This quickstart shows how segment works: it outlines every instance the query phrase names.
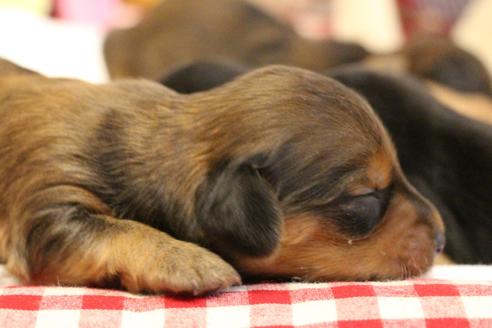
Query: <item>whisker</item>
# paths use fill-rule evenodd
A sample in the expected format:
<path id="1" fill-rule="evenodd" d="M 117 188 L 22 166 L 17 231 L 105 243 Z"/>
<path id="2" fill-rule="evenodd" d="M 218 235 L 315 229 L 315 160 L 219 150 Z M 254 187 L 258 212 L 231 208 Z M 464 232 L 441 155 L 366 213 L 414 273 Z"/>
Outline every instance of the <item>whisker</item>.
<path id="1" fill-rule="evenodd" d="M 405 279 L 405 275 L 404 270 L 405 272 L 404 268 L 404 264 L 403 263 L 399 263 L 400 271 L 400 277 L 401 279 Z"/>

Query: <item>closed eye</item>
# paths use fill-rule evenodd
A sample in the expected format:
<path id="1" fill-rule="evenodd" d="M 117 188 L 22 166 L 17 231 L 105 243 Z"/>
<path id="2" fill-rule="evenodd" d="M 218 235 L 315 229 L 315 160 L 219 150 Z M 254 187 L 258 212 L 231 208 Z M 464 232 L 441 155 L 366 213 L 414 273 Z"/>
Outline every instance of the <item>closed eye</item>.
<path id="1" fill-rule="evenodd" d="M 387 188 L 382 190 L 369 190 L 365 193 L 354 196 L 349 196 L 345 195 L 337 205 L 334 216 L 341 231 L 349 234 L 352 236 L 364 236 L 370 233 L 378 224 L 384 216 L 388 205 L 391 191 L 391 188 Z"/>

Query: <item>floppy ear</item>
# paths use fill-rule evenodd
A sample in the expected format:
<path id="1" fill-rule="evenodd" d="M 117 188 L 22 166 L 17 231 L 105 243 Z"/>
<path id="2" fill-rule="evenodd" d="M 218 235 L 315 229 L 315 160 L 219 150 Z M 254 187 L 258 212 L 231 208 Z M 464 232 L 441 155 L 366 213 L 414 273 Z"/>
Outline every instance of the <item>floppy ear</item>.
<path id="1" fill-rule="evenodd" d="M 161 79 L 161 84 L 170 88 L 180 93 L 186 94 L 208 90 L 221 85 L 232 80 L 248 70 L 244 67 L 239 65 L 214 62 L 201 61 L 180 67 Z"/>
<path id="2" fill-rule="evenodd" d="M 197 195 L 197 215 L 200 227 L 212 245 L 222 250 L 238 252 L 246 255 L 255 256 L 267 255 L 273 251 L 278 244 L 281 224 L 277 199 L 272 185 L 264 178 L 260 174 L 254 163 L 250 162 L 231 166 L 227 164 L 218 166 L 209 176 L 199 189 Z"/>

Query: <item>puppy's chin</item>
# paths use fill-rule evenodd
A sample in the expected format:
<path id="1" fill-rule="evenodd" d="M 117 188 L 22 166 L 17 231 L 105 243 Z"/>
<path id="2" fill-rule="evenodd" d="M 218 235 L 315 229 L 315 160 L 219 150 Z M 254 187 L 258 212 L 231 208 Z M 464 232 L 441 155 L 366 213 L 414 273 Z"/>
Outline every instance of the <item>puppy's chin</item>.
<path id="1" fill-rule="evenodd" d="M 398 194 L 393 200 L 381 224 L 372 232 L 363 238 L 353 239 L 338 232 L 337 226 L 324 217 L 309 215 L 296 216 L 285 219 L 281 241 L 278 248 L 270 256 L 258 258 L 236 258 L 236 266 L 241 272 L 251 275 L 258 275 L 274 277 L 298 277 L 304 281 L 377 280 L 402 279 L 423 274 L 432 266 L 436 251 L 435 236 L 442 233 L 442 223 L 439 215 L 432 205 L 420 200 L 414 201 Z"/>
<path id="2" fill-rule="evenodd" d="M 424 246 L 414 247 L 419 241 L 412 239 L 403 247 L 409 250 L 400 256 L 380 250 L 378 254 L 368 254 L 364 257 L 365 246 L 358 247 L 357 242 L 353 241 L 351 246 L 334 245 L 329 249 L 322 249 L 322 246 L 303 249 L 302 254 L 297 253 L 289 248 L 279 250 L 271 256 L 266 258 L 247 258 L 239 260 L 236 265 L 243 274 L 267 277 L 285 278 L 289 277 L 311 282 L 330 281 L 356 281 L 379 280 L 395 280 L 418 276 L 428 271 L 433 264 L 434 252 L 431 247 Z M 430 238 L 424 243 L 431 244 Z"/>

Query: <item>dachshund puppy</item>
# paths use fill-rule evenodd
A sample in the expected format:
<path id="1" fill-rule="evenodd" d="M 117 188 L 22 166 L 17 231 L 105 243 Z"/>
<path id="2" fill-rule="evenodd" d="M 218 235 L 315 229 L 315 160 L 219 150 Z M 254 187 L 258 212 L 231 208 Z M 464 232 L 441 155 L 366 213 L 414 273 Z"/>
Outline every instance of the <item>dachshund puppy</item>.
<path id="1" fill-rule="evenodd" d="M 359 61 L 367 56 L 367 51 L 360 46 L 354 44 L 322 41 L 310 41 L 299 36 L 292 29 L 268 16 L 244 0 L 166 0 L 150 11 L 137 26 L 129 29 L 112 31 L 107 37 L 105 44 L 105 58 L 111 77 L 115 78 L 126 77 L 144 77 L 156 80 L 173 67 L 189 64 L 197 60 L 218 58 L 240 62 L 246 65 L 259 66 L 270 64 L 286 64 L 316 70 L 323 70 L 344 63 Z"/>
<path id="2" fill-rule="evenodd" d="M 462 263 L 492 263 L 492 249 L 490 245 L 490 237 L 492 233 L 492 147 L 492 126 L 460 115 L 431 96 L 423 84 L 412 78 L 402 76 L 398 77 L 362 69 L 355 66 L 331 70 L 327 74 L 357 91 L 367 99 L 380 118 L 392 137 L 404 172 L 412 184 L 435 204 L 443 217 L 447 230 L 447 243 L 445 251 L 454 261 Z M 173 72 L 162 80 L 163 84 L 185 93 L 192 93 L 216 87 L 244 73 L 246 69 L 236 66 L 201 62 Z M 483 107 L 478 113 L 474 113 L 470 116 L 489 118 L 492 113 L 492 106 L 480 101 Z M 452 99 L 448 102 L 455 104 L 456 100 Z M 221 82 L 220 77 L 229 77 Z M 476 100 L 467 104 L 476 104 Z M 468 98 L 458 98 L 464 101 Z"/>
<path id="3" fill-rule="evenodd" d="M 0 253 L 10 271 L 28 283 L 74 285 L 103 285 L 114 282 L 133 292 L 167 292 L 199 294 L 240 283 L 240 274 L 279 277 L 299 277 L 307 281 L 353 279 L 391 279 L 420 274 L 429 268 L 436 252 L 441 252 L 444 242 L 442 221 L 434 206 L 416 191 L 402 173 L 390 139 L 369 105 L 352 91 L 332 79 L 300 69 L 277 66 L 256 70 L 223 87 L 192 95 L 180 95 L 156 83 L 140 80 L 127 80 L 99 86 L 74 80 L 45 78 L 1 60 L 0 77 L 0 178 Z"/>

